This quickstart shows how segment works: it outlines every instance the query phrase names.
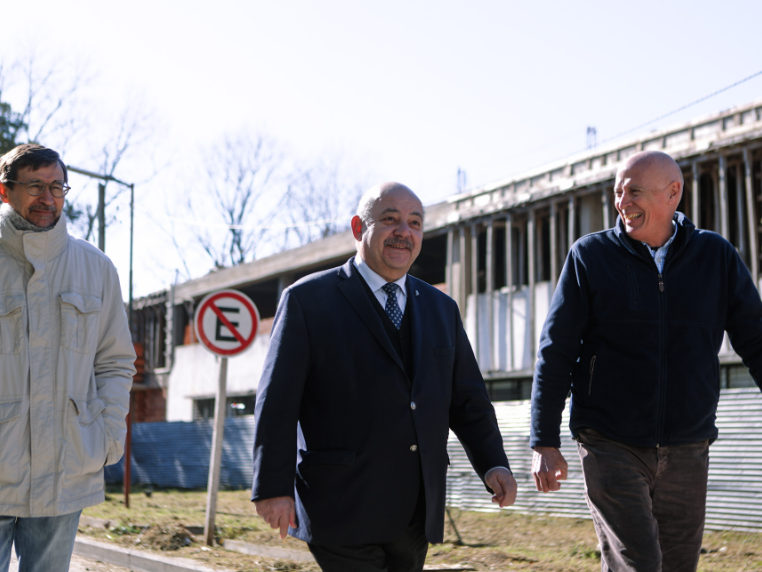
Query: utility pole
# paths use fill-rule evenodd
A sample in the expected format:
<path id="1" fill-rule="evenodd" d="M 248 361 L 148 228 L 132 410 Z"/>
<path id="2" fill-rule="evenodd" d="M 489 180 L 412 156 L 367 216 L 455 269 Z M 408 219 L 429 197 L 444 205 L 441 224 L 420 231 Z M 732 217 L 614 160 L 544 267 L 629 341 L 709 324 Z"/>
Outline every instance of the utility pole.
<path id="1" fill-rule="evenodd" d="M 106 230 L 105 217 L 105 186 L 108 181 L 112 181 L 116 183 L 130 188 L 130 240 L 129 275 L 128 325 L 131 333 L 131 336 L 134 328 L 133 319 L 133 260 L 134 204 L 134 183 L 127 183 L 112 176 L 97 173 L 68 165 L 66 170 L 99 180 L 98 189 L 98 213 L 99 229 L 98 246 L 101 251 L 105 252 L 105 234 Z M 132 417 L 131 413 L 133 400 L 131 390 L 130 395 L 130 407 L 126 416 L 127 432 L 124 477 L 123 482 L 125 505 L 129 509 L 130 482 L 131 474 L 130 468 L 131 458 L 131 429 Z"/>
<path id="2" fill-rule="evenodd" d="M 103 252 L 105 252 L 105 235 L 106 231 L 105 214 L 105 182 L 99 182 L 98 185 L 98 210 L 97 210 L 99 230 L 98 237 L 98 248 Z"/>

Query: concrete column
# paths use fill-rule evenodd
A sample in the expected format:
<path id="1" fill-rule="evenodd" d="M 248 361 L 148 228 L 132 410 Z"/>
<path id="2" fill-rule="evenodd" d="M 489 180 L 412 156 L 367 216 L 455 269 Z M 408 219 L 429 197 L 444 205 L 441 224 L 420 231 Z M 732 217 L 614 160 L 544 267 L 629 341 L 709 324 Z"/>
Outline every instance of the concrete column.
<path id="1" fill-rule="evenodd" d="M 551 293 L 554 290 L 558 274 L 558 261 L 557 212 L 556 203 L 551 201 L 549 218 L 550 230 L 549 236 L 550 240 L 550 275 L 549 279 Z"/>
<path id="2" fill-rule="evenodd" d="M 543 279 L 543 271 L 545 266 L 544 253 L 544 236 L 542 220 L 535 219 L 535 226 L 536 231 L 535 240 L 535 247 L 536 255 L 534 258 L 534 262 L 537 274 L 534 280 L 539 281 Z"/>
<path id="3" fill-rule="evenodd" d="M 700 173 L 698 161 L 693 161 L 692 166 L 691 199 L 691 217 L 692 221 L 697 228 L 701 225 L 700 217 L 700 196 L 699 191 Z"/>
<path id="4" fill-rule="evenodd" d="M 471 248 L 471 294 L 478 294 L 478 234 L 476 224 L 470 226 Z"/>
<path id="5" fill-rule="evenodd" d="M 568 237 L 568 223 L 567 216 L 557 212 L 558 232 L 557 230 L 558 240 L 558 261 L 560 265 L 559 270 L 563 266 L 563 262 L 569 250 Z"/>
<path id="6" fill-rule="evenodd" d="M 453 258 L 454 256 L 454 230 L 450 228 L 447 233 L 446 258 L 446 271 L 445 278 L 447 294 L 454 299 L 455 299 L 453 276 L 454 262 Z"/>
<path id="7" fill-rule="evenodd" d="M 719 223 L 720 233 L 725 239 L 730 241 L 728 215 L 728 207 L 726 177 L 726 156 L 720 155 L 718 163 L 718 185 L 717 185 L 719 205 L 719 215 L 720 219 Z"/>
<path id="8" fill-rule="evenodd" d="M 526 320 L 527 327 L 529 331 L 529 351 L 530 355 L 534 356 L 535 350 L 534 341 L 535 323 L 535 295 L 536 273 L 535 265 L 536 255 L 536 209 L 531 209 L 529 213 L 527 230 L 528 250 L 528 310 Z"/>
<path id="9" fill-rule="evenodd" d="M 525 275 L 525 262 L 527 238 L 527 221 L 521 221 L 520 226 L 517 267 L 518 283 L 517 287 L 522 288 L 527 279 Z"/>
<path id="10" fill-rule="evenodd" d="M 743 148 L 743 158 L 745 170 L 745 179 L 747 222 L 749 234 L 750 268 L 749 269 L 754 282 L 755 287 L 759 288 L 759 257 L 758 234 L 758 222 L 756 214 L 756 202 L 754 192 L 752 166 L 752 155 L 747 148 Z"/>
<path id="11" fill-rule="evenodd" d="M 747 258 L 745 225 L 744 216 L 743 183 L 741 166 L 738 162 L 735 166 L 735 172 L 736 186 L 735 190 L 736 214 L 738 228 L 736 237 L 739 253 L 743 260 Z"/>
<path id="12" fill-rule="evenodd" d="M 567 227 L 568 235 L 568 249 L 570 249 L 576 240 L 576 222 L 575 199 L 574 195 L 570 195 L 568 201 L 568 223 Z"/>
<path id="13" fill-rule="evenodd" d="M 277 303 L 279 304 L 283 291 L 288 287 L 294 282 L 293 275 L 289 274 L 285 274 L 278 277 L 277 290 Z"/>
<path id="14" fill-rule="evenodd" d="M 494 302 L 493 298 L 494 288 L 494 251 L 493 247 L 494 231 L 494 223 L 493 219 L 489 219 L 486 230 L 486 282 L 487 310 L 488 314 L 487 319 L 489 334 L 489 349 L 490 355 L 489 366 L 489 370 L 496 370 L 495 363 L 494 340 L 494 318 L 493 314 L 494 310 Z"/>
<path id="15" fill-rule="evenodd" d="M 479 350 L 480 345 L 479 340 L 479 336 L 480 324 L 478 306 L 478 237 L 476 225 L 472 224 L 470 227 L 471 242 L 471 291 L 474 301 L 473 309 L 474 315 L 474 338 L 472 341 L 473 350 L 478 362 L 480 353 Z M 479 362 L 480 370 L 483 366 Z"/>
<path id="16" fill-rule="evenodd" d="M 461 318 L 465 321 L 466 312 L 467 290 L 467 286 L 469 283 L 467 279 L 469 269 L 467 251 L 467 245 L 465 229 L 462 225 L 459 229 L 459 252 L 460 256 L 459 271 L 459 297 L 458 302 L 461 313 Z"/>
<path id="17" fill-rule="evenodd" d="M 509 212 L 506 217 L 506 232 L 505 239 L 506 261 L 506 283 L 508 291 L 507 298 L 507 313 L 509 338 L 507 352 L 508 350 L 508 358 L 507 362 L 509 371 L 514 370 L 513 351 L 514 340 L 513 331 L 513 298 L 514 284 L 513 261 L 513 235 L 512 216 Z"/>
<path id="18" fill-rule="evenodd" d="M 608 229 L 611 228 L 610 204 L 610 200 L 608 190 L 604 187 L 602 190 L 602 202 L 603 216 L 602 220 L 604 229 Z"/>

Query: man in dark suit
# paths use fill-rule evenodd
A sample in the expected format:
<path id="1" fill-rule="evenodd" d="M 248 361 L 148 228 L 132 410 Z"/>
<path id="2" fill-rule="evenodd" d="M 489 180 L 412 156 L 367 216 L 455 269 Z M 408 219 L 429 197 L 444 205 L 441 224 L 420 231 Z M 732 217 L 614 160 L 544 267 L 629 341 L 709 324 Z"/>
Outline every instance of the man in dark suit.
<path id="1" fill-rule="evenodd" d="M 351 225 L 359 253 L 341 267 L 307 276 L 284 291 L 277 311 L 257 399 L 252 499 L 259 514 L 274 528 L 306 541 L 323 571 L 421 571 L 429 543 L 443 542 L 448 429 L 452 429 L 462 442 L 474 468 L 494 494 L 493 501 L 504 507 L 515 502 L 516 484 L 508 466 L 494 412 L 454 300 L 407 273 L 421 249 L 424 216 L 421 202 L 410 189 L 395 182 L 372 187 L 363 197 Z"/>

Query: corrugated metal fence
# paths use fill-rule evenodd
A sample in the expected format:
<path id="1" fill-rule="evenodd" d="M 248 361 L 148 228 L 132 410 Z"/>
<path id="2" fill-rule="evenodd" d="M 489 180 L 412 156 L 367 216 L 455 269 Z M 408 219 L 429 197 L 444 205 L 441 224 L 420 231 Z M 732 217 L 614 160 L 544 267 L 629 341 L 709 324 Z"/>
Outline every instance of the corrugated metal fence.
<path id="1" fill-rule="evenodd" d="M 717 423 L 720 438 L 710 447 L 710 466 L 707 505 L 707 529 L 762 529 L 762 396 L 757 388 L 723 390 L 718 408 Z M 545 512 L 552 515 L 590 518 L 584 496 L 584 485 L 575 442 L 566 436 L 563 440 L 562 451 L 569 465 L 568 480 L 562 484 L 561 491 L 544 494 L 536 491 L 531 474 L 531 452 L 529 448 L 529 401 L 495 403 L 498 420 L 505 443 L 505 447 L 518 487 L 517 501 L 512 510 Z M 465 453 L 456 438 L 452 434 L 448 446 L 451 464 L 448 480 L 448 505 L 464 509 L 490 511 L 496 510 L 480 479 L 473 473 Z M 568 427 L 568 407 L 564 412 L 562 424 L 564 428 Z"/>
<path id="2" fill-rule="evenodd" d="M 710 469 L 707 505 L 707 527 L 715 529 L 733 528 L 762 530 L 762 396 L 757 388 L 723 390 L 716 420 L 721 436 L 710 448 Z M 212 426 L 209 422 L 133 424 L 133 481 L 163 487 L 204 488 L 207 482 Z M 511 510 L 538 512 L 561 516 L 590 518 L 583 494 L 584 487 L 575 443 L 569 437 L 563 440 L 562 451 L 569 464 L 569 477 L 559 492 L 544 494 L 536 492 L 531 474 L 531 452 L 529 448 L 529 401 L 495 403 L 496 412 L 510 462 L 519 486 L 517 503 Z M 221 477 L 221 486 L 237 488 L 250 487 L 252 474 L 253 416 L 244 416 L 226 420 Z M 448 505 L 458 508 L 487 511 L 497 510 L 480 480 L 474 473 L 459 442 L 452 434 L 448 446 L 451 464 L 448 474 Z M 122 463 L 107 468 L 107 482 L 120 482 L 122 477 Z M 563 417 L 563 427 L 568 426 L 568 410 Z"/>
<path id="3" fill-rule="evenodd" d="M 213 426 L 211 421 L 169 422 L 132 424 L 132 482 L 154 485 L 165 488 L 203 488 L 207 486 Z M 246 488 L 251 486 L 253 471 L 252 459 L 254 420 L 253 416 L 226 418 L 221 466 L 220 483 L 222 488 Z M 106 467 L 106 482 L 123 482 L 123 459 L 118 464 Z"/>

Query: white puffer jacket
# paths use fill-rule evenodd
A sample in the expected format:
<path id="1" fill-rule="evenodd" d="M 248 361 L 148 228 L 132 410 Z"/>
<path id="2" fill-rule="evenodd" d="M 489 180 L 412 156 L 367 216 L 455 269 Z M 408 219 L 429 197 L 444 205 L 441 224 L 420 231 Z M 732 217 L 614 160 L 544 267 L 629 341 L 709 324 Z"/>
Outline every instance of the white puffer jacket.
<path id="1" fill-rule="evenodd" d="M 24 517 L 58 516 L 104 501 L 103 465 L 115 463 L 123 456 L 127 413 L 135 359 L 117 273 L 111 261 L 91 244 L 68 235 L 64 215 L 53 229 L 45 232 L 18 231 L 7 218 L 8 204 L 0 210 L 0 515 Z"/>

